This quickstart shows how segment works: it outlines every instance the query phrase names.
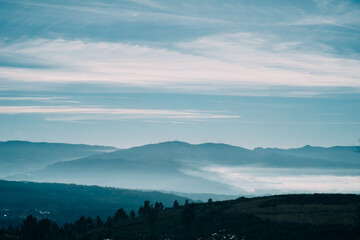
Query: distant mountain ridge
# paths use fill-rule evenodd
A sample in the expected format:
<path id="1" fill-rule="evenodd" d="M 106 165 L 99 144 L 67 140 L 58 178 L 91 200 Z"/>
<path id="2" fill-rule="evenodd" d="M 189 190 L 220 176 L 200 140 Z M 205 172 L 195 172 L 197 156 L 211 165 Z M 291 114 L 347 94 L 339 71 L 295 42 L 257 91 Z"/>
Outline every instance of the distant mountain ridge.
<path id="1" fill-rule="evenodd" d="M 43 142 L 13 141 L 7 141 L 5 142 L 0 142 L 0 177 L 4 177 L 8 175 L 21 173 L 28 171 L 32 171 L 43 168 L 50 164 L 61 161 L 65 161 L 92 155 L 98 153 L 110 152 L 115 150 L 118 148 L 106 146 L 94 146 L 82 144 L 49 143 Z"/>
<path id="2" fill-rule="evenodd" d="M 126 149 L 122 149 L 109 153 L 87 157 L 63 164 L 79 163 L 80 161 L 118 159 L 131 162 L 155 165 L 161 168 L 172 167 L 179 167 L 187 164 L 196 165 L 201 165 L 205 163 L 228 165 L 259 165 L 267 167 L 278 167 L 282 168 L 291 167 L 334 168 L 349 168 L 360 167 L 359 157 L 354 147 L 333 147 L 327 148 L 306 146 L 302 148 L 290 149 L 256 149 L 252 150 L 230 145 L 214 143 L 207 143 L 195 145 L 183 142 L 173 141 L 147 145 Z M 342 150 L 339 154 L 337 149 Z"/>
<path id="3" fill-rule="evenodd" d="M 360 163 L 359 154 L 355 151 L 357 151 L 356 147 L 352 146 L 344 146 L 322 147 L 314 146 L 306 145 L 305 147 L 299 148 L 282 149 L 276 148 L 257 148 L 253 151 L 264 151 L 280 153 L 286 153 L 297 156 L 301 157 L 302 156 L 306 157 L 317 158 L 329 161 L 339 161 L 339 159 L 346 163 Z"/>
<path id="4" fill-rule="evenodd" d="M 232 167 L 239 168 L 288 169 L 300 170 L 308 175 L 321 171 L 326 174 L 341 174 L 345 171 L 350 174 L 357 174 L 360 169 L 359 155 L 354 147 L 335 147 L 327 148 L 306 146 L 302 148 L 290 149 L 257 148 L 252 150 L 230 145 L 214 143 L 207 143 L 195 145 L 183 142 L 174 141 L 148 145 L 93 155 L 65 162 L 57 162 L 49 165 L 42 170 L 29 172 L 25 174 L 17 175 L 7 179 L 16 180 L 44 181 L 99 185 L 138 189 L 151 189 L 167 191 L 193 193 L 212 193 L 232 195 L 238 195 L 249 194 L 227 183 L 208 178 L 203 176 L 204 168 L 209 166 Z"/>

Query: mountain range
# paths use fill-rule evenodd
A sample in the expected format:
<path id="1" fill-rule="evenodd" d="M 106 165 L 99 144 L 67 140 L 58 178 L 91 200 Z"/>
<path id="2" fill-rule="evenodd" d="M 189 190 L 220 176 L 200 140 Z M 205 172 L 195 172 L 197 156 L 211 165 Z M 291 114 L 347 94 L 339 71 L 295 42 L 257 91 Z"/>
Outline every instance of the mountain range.
<path id="1" fill-rule="evenodd" d="M 5 142 L 0 142 L 0 177 L 4 177 L 8 175 L 16 174 L 40 169 L 45 167 L 50 164 L 61 161 L 71 160 L 99 153 L 107 152 L 116 150 L 116 147 L 100 146 L 93 146 L 81 144 L 50 143 L 42 142 L 39 143 L 23 141 L 9 141 Z"/>
<path id="2" fill-rule="evenodd" d="M 5 179 L 12 180 L 20 180 L 44 182 L 57 182 L 107 186 L 136 189 L 148 189 L 164 191 L 194 193 L 212 193 L 238 195 L 273 193 L 271 188 L 266 190 L 269 192 L 249 192 L 236 185 L 240 180 L 229 181 L 220 178 L 224 176 L 228 177 L 228 173 L 220 174 L 225 169 L 237 169 L 241 175 L 253 172 L 260 174 L 264 171 L 278 171 L 274 174 L 286 173 L 300 176 L 305 174 L 313 175 L 358 176 L 360 168 L 360 158 L 355 147 L 347 146 L 340 146 L 327 148 L 307 146 L 300 148 L 288 149 L 266 148 L 258 148 L 251 150 L 235 146 L 223 144 L 208 143 L 195 145 L 183 142 L 174 141 L 155 144 L 151 144 L 133 148 L 116 150 L 110 147 L 104 147 L 102 151 L 106 150 L 112 152 L 98 153 L 71 160 L 67 159 L 58 161 L 54 160 L 42 169 L 19 174 L 9 174 Z M 95 149 L 88 147 L 90 151 L 84 153 L 89 153 Z"/>

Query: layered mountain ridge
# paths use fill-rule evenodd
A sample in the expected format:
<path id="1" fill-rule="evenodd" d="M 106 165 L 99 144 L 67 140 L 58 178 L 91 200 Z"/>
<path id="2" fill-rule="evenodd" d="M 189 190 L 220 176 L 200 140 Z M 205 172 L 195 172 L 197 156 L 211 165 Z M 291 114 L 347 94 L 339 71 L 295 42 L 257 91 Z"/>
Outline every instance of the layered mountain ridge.
<path id="1" fill-rule="evenodd" d="M 95 185 L 137 189 L 151 189 L 165 191 L 171 191 L 191 193 L 212 193 L 238 195 L 250 194 L 240 186 L 241 180 L 234 179 L 227 180 L 228 173 L 222 171 L 230 169 L 239 176 L 253 172 L 260 175 L 262 171 L 270 172 L 274 175 L 278 174 L 297 175 L 315 175 L 356 176 L 360 169 L 359 155 L 354 147 L 333 147 L 327 148 L 306 146 L 302 148 L 287 149 L 259 148 L 252 150 L 230 145 L 214 143 L 206 143 L 196 145 L 177 141 L 146 145 L 87 156 L 73 160 L 61 161 L 50 164 L 40 170 L 10 176 L 6 179 L 15 180 L 58 182 Z M 244 179 L 251 182 L 252 180 Z"/>

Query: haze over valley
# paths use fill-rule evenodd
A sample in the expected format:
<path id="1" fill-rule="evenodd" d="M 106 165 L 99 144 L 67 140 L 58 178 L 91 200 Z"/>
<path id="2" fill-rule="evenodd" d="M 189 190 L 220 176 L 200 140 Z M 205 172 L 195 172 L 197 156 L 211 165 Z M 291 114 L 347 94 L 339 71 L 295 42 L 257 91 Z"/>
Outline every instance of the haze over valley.
<path id="1" fill-rule="evenodd" d="M 287 193 L 312 193 L 316 192 L 341 193 L 360 193 L 359 174 L 360 167 L 359 154 L 356 147 L 332 147 L 328 148 L 307 146 L 293 149 L 257 148 L 252 150 L 224 144 L 209 143 L 194 145 L 177 141 L 146 145 L 127 149 L 119 149 L 101 146 L 72 145 L 22 142 L 18 141 L 1 143 L 0 155 L 5 156 L 0 163 L 4 166 L 14 164 L 14 159 L 20 159 L 27 164 L 27 169 L 21 168 L 22 172 L 17 169 L 7 168 L 7 175 L 2 177 L 8 180 L 46 182 L 71 183 L 86 185 L 95 185 L 122 188 L 192 193 L 210 193 L 232 195 L 257 195 Z M 17 151 L 10 155 L 15 144 Z"/>

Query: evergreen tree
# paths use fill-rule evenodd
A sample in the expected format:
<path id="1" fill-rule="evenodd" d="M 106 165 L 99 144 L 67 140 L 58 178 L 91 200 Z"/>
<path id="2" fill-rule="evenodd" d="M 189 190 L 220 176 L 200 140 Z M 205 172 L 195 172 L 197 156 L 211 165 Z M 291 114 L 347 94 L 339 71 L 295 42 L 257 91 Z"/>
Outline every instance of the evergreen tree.
<path id="1" fill-rule="evenodd" d="M 193 203 L 189 204 L 186 204 L 182 212 L 181 217 L 181 222 L 184 228 L 184 239 L 191 240 L 189 239 L 194 239 L 193 232 L 194 223 L 196 219 L 195 212 L 196 211 L 195 204 Z"/>
<path id="2" fill-rule="evenodd" d="M 23 222 L 22 227 L 21 225 L 20 239 L 32 240 L 36 240 L 38 239 L 37 232 L 37 220 L 34 216 L 30 215 L 26 217 L 26 218 Z"/>
<path id="3" fill-rule="evenodd" d="M 93 220 L 90 216 L 86 219 L 87 229 L 93 229 L 95 225 Z"/>
<path id="4" fill-rule="evenodd" d="M 109 229 L 111 228 L 112 224 L 112 218 L 109 216 L 106 221 L 104 225 Z"/>
<path id="5" fill-rule="evenodd" d="M 85 233 L 88 229 L 87 222 L 85 217 L 83 216 L 81 216 L 75 223 L 75 229 L 76 233 L 80 233 L 78 234 Z"/>
<path id="6" fill-rule="evenodd" d="M 97 227 L 102 227 L 104 223 L 103 222 L 100 217 L 101 216 L 97 216 L 94 223 L 95 225 L 95 227 L 99 228 Z"/>
<path id="7" fill-rule="evenodd" d="M 180 206 L 178 201 L 176 199 L 173 204 L 173 208 L 179 208 L 179 206 Z"/>
<path id="8" fill-rule="evenodd" d="M 144 205 L 139 208 L 138 212 L 139 216 L 144 216 L 148 214 L 149 214 L 150 208 L 153 206 L 150 203 L 150 201 L 146 200 L 144 201 Z"/>
<path id="9" fill-rule="evenodd" d="M 164 208 L 163 204 L 160 202 L 156 202 L 155 205 L 155 210 L 158 211 L 162 211 Z"/>
<path id="10" fill-rule="evenodd" d="M 129 217 L 126 213 L 122 207 L 121 209 L 117 210 L 117 211 L 114 216 L 113 219 L 116 222 L 123 220 L 127 220 Z"/>
<path id="11" fill-rule="evenodd" d="M 133 219 L 136 217 L 135 211 L 133 210 L 131 210 L 130 214 L 130 218 Z"/>
<path id="12" fill-rule="evenodd" d="M 61 237 L 60 230 L 57 224 L 48 219 L 43 219 L 39 221 L 37 225 L 37 231 L 38 239 L 41 240 L 56 239 Z"/>

